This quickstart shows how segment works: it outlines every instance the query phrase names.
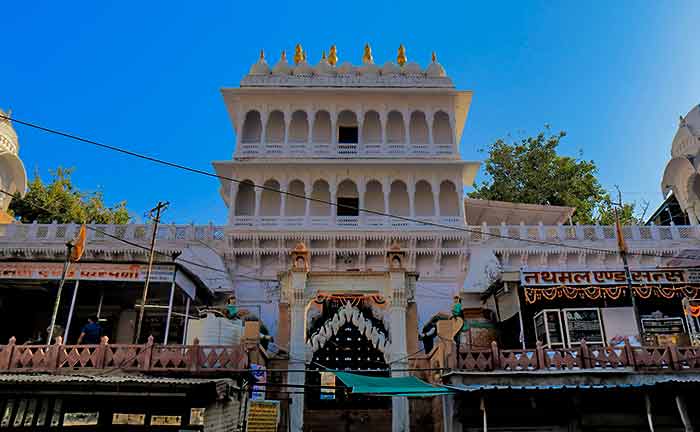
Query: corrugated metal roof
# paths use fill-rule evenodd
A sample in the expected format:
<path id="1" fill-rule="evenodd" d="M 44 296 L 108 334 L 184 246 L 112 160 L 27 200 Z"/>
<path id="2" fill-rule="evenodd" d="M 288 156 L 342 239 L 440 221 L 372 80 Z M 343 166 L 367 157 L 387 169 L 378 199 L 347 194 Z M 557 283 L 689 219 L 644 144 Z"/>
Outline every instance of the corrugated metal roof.
<path id="1" fill-rule="evenodd" d="M 511 385 L 481 384 L 482 383 L 466 384 L 452 384 L 443 386 L 451 389 L 468 392 L 479 391 L 502 390 L 535 390 L 590 389 L 633 388 L 648 387 L 666 383 L 700 383 L 700 375 L 695 374 L 685 375 L 671 375 L 652 374 L 648 375 L 638 375 L 629 377 L 625 381 L 615 380 L 608 382 L 594 383 L 550 384 L 544 383 L 540 384 L 522 385 L 515 384 Z"/>
<path id="2" fill-rule="evenodd" d="M 73 384 L 77 383 L 94 384 L 143 384 L 196 386 L 206 384 L 215 384 L 224 383 L 236 387 L 235 382 L 227 378 L 208 379 L 196 378 L 180 378 L 158 377 L 138 375 L 87 375 L 65 374 L 33 374 L 29 373 L 17 374 L 10 373 L 6 374 L 0 373 L 0 385 L 5 384 Z"/>

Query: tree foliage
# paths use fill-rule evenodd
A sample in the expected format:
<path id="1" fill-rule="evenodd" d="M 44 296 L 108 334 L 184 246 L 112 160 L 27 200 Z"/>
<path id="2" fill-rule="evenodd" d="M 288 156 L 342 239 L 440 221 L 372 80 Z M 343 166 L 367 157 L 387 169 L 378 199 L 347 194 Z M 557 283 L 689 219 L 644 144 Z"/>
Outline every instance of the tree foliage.
<path id="1" fill-rule="evenodd" d="M 23 223 L 30 223 L 36 221 L 40 223 L 50 223 L 54 220 L 59 223 L 76 223 L 123 224 L 130 222 L 131 218 L 126 207 L 125 200 L 110 207 L 106 206 L 101 192 L 80 192 L 73 184 L 71 177 L 73 169 L 60 168 L 50 172 L 52 177 L 50 183 L 44 183 L 38 173 L 28 185 L 28 189 L 25 197 L 15 196 L 9 206 L 10 212 Z"/>
<path id="2" fill-rule="evenodd" d="M 544 130 L 535 136 L 531 136 L 510 142 L 499 138 L 487 148 L 489 155 L 485 163 L 485 170 L 490 178 L 475 187 L 475 191 L 468 195 L 473 198 L 545 205 L 571 206 L 577 208 L 571 220 L 575 223 L 588 224 L 598 223 L 605 224 L 614 224 L 614 206 L 610 196 L 598 181 L 596 164 L 591 160 L 559 155 L 556 151 L 561 140 L 566 136 L 566 132 L 552 133 L 547 125 Z M 620 213 L 622 224 L 637 223 L 634 203 L 625 203 Z"/>

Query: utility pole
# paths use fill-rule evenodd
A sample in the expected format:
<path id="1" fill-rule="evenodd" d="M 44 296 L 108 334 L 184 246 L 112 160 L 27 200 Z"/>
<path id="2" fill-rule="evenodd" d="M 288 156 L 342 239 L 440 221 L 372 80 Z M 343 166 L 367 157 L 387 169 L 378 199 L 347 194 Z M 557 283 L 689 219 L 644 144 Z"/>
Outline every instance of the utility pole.
<path id="1" fill-rule="evenodd" d="M 621 212 L 624 208 L 622 200 L 621 192 L 618 186 L 615 186 L 618 193 L 618 202 L 613 202 L 615 216 L 618 245 L 618 250 L 623 263 L 625 273 L 627 288 L 630 295 L 635 320 L 638 327 L 639 335 L 639 343 L 642 344 L 642 325 L 638 307 L 636 295 L 633 290 L 631 273 L 628 262 L 626 245 L 624 241 L 623 233 L 618 211 L 618 206 Z"/>
<path id="2" fill-rule="evenodd" d="M 164 202 L 160 201 L 154 208 L 149 211 L 148 218 L 153 221 L 153 229 L 149 253 L 147 272 L 142 297 L 136 331 L 134 342 L 137 345 L 140 338 L 145 310 L 153 263 L 158 226 L 161 219 L 161 215 L 169 205 L 169 202 Z"/>

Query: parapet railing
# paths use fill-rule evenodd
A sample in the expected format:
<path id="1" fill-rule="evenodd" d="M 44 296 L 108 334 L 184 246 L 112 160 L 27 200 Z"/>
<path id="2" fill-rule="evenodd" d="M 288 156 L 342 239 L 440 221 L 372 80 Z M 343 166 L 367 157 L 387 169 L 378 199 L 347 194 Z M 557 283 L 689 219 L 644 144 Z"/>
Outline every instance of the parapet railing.
<path id="1" fill-rule="evenodd" d="M 565 371 L 617 369 L 630 369 L 648 371 L 669 371 L 700 370 L 700 347 L 656 346 L 633 346 L 627 341 L 621 346 L 596 346 L 582 341 L 577 348 L 545 348 L 539 341 L 535 349 L 500 349 L 494 341 L 490 350 L 470 350 L 465 346 L 460 347 L 459 352 L 449 349 L 445 361 L 448 367 L 463 371 L 478 372 L 503 371 Z"/>
<path id="2" fill-rule="evenodd" d="M 107 338 L 103 337 L 100 344 L 86 345 L 64 345 L 61 338 L 56 338 L 56 343 L 52 345 L 17 345 L 12 337 L 7 345 L 0 345 L 0 372 L 42 372 L 80 370 L 120 370 L 138 372 L 199 372 L 240 371 L 248 368 L 248 350 L 253 348 L 247 344 L 231 345 L 200 345 L 197 339 L 190 345 L 156 345 L 151 335 L 146 344 L 109 344 Z"/>
<path id="3" fill-rule="evenodd" d="M 359 227 L 395 230 L 409 227 L 422 230 L 449 231 L 448 227 L 427 225 L 384 216 L 364 215 L 359 217 L 297 216 L 290 217 L 272 216 L 235 216 L 231 226 L 203 225 L 159 225 L 157 235 L 158 241 L 222 241 L 226 239 L 226 231 L 233 229 L 282 229 L 287 228 L 321 230 L 355 230 Z M 496 241 L 535 241 L 559 243 L 608 242 L 614 245 L 616 237 L 614 226 L 591 225 L 485 225 L 464 225 L 460 217 L 456 216 L 416 217 L 431 223 L 454 226 L 459 229 L 455 234 L 471 242 Z M 80 228 L 78 224 L 33 224 L 0 224 L 0 241 L 12 242 L 64 242 L 74 238 Z M 622 230 L 624 238 L 631 244 L 651 244 L 657 242 L 679 242 L 700 240 L 700 226 L 651 226 L 624 226 Z M 104 225 L 90 224 L 99 231 L 87 230 L 89 241 L 109 241 L 111 236 L 130 241 L 147 242 L 152 232 L 152 225 L 142 224 Z"/>

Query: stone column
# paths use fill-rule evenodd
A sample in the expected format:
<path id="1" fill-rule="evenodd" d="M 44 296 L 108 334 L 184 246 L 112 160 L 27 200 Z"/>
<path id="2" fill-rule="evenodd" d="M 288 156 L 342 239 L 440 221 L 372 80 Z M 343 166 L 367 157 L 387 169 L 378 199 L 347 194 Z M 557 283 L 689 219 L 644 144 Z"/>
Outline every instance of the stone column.
<path id="1" fill-rule="evenodd" d="M 308 226 L 310 222 L 310 216 L 311 209 L 310 209 L 312 201 L 310 200 L 305 200 L 305 218 L 304 223 L 307 227 Z M 311 197 L 312 195 L 313 188 L 313 184 L 311 184 L 305 183 L 305 187 L 304 192 L 306 197 Z"/>
<path id="2" fill-rule="evenodd" d="M 335 179 L 332 179 L 332 183 L 329 184 L 330 198 L 331 203 L 337 203 L 337 185 Z M 329 205 L 329 209 L 330 223 L 331 227 L 336 225 L 336 221 L 337 207 L 334 205 Z"/>
<path id="3" fill-rule="evenodd" d="M 261 115 L 261 131 L 259 149 L 262 151 L 265 147 L 267 138 L 266 133 L 268 116 L 268 112 L 262 112 Z"/>
<path id="4" fill-rule="evenodd" d="M 260 216 L 261 202 L 261 198 L 263 190 L 260 188 L 255 188 L 255 210 L 254 214 L 255 218 L 255 222 L 258 223 L 258 220 Z"/>
<path id="5" fill-rule="evenodd" d="M 286 216 L 286 204 L 288 196 L 284 193 L 288 191 L 288 185 L 284 184 L 280 186 L 280 191 L 283 192 L 279 194 L 280 198 L 280 217 L 282 218 Z"/>
<path id="6" fill-rule="evenodd" d="M 361 209 L 365 209 L 365 205 L 366 181 L 364 177 L 359 177 L 356 184 L 358 191 L 358 207 Z M 363 225 L 367 214 L 362 211 L 358 211 L 358 221 L 359 225 Z"/>
<path id="7" fill-rule="evenodd" d="M 409 212 L 410 218 L 415 219 L 415 213 L 416 215 L 415 206 L 415 193 L 416 189 L 415 184 L 415 180 L 412 178 L 408 180 L 407 186 L 407 190 L 409 198 Z"/>
<path id="8" fill-rule="evenodd" d="M 388 215 L 390 212 L 390 198 L 391 184 L 388 178 L 385 178 L 382 184 L 382 189 L 384 197 L 384 213 Z M 391 224 L 390 216 L 386 216 L 385 225 L 390 226 Z"/>
<path id="9" fill-rule="evenodd" d="M 229 196 L 229 208 L 228 217 L 229 225 L 233 224 L 235 219 L 236 203 L 237 193 L 239 188 L 239 184 L 231 181 Z"/>
<path id="10" fill-rule="evenodd" d="M 391 342 L 391 353 L 390 357 L 392 373 L 392 377 L 405 376 L 409 375 L 406 371 L 394 372 L 394 370 L 404 370 L 408 368 L 407 351 L 406 325 L 407 292 L 406 288 L 405 271 L 403 268 L 391 268 L 389 274 L 389 279 L 391 294 L 391 304 L 390 308 L 391 320 L 390 332 Z M 409 406 L 408 398 L 404 397 L 392 397 L 392 432 L 406 432 L 410 430 Z"/>
<path id="11" fill-rule="evenodd" d="M 439 219 L 441 215 L 440 208 L 440 202 L 439 198 L 440 194 L 440 183 L 436 181 L 432 181 L 434 182 L 431 182 L 431 188 L 433 193 L 434 205 L 434 211 L 435 217 Z"/>
<path id="12" fill-rule="evenodd" d="M 456 181 L 455 184 L 458 203 L 458 214 L 460 217 L 461 224 L 465 224 L 465 210 L 464 206 L 465 206 L 463 195 L 463 189 L 461 181 Z"/>
<path id="13" fill-rule="evenodd" d="M 283 149 L 283 153 L 286 155 L 290 155 L 288 140 L 289 135 L 289 131 L 291 123 L 291 115 L 289 112 L 285 112 L 284 115 L 284 133 L 283 142 L 284 140 Z"/>
<path id="14" fill-rule="evenodd" d="M 289 359 L 288 366 L 290 370 L 287 374 L 287 383 L 296 386 L 305 384 L 305 373 L 291 372 L 293 370 L 304 370 L 306 366 L 305 321 L 306 287 L 309 255 L 304 246 L 300 243 L 292 253 L 292 268 L 289 272 L 283 291 L 283 301 L 288 303 L 289 307 L 290 328 L 289 335 Z M 303 432 L 304 394 L 291 394 L 290 415 L 291 432 Z M 300 256 L 307 260 L 305 265 L 300 266 L 296 264 Z M 291 392 L 298 392 L 300 387 L 290 387 L 286 389 Z M 297 253 L 300 245 L 304 252 Z"/>
<path id="15" fill-rule="evenodd" d="M 385 153 L 387 152 L 387 135 L 386 131 L 387 125 L 387 118 L 388 118 L 386 110 L 382 110 L 379 114 L 380 114 L 380 120 L 381 140 L 381 144 L 382 152 Z"/>

